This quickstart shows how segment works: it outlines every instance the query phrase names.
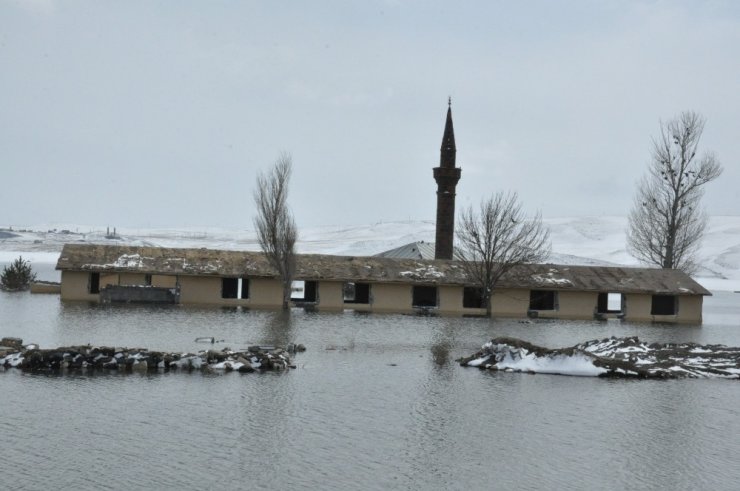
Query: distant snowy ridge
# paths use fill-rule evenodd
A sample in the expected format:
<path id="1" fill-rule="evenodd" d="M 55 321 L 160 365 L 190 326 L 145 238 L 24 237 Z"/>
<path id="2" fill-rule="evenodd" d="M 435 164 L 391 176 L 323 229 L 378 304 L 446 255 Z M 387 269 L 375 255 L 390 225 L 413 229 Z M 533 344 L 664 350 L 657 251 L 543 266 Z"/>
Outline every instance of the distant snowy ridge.
<path id="1" fill-rule="evenodd" d="M 232 250 L 260 250 L 254 230 L 214 228 L 116 228 L 117 239 L 106 238 L 107 230 L 103 227 L 53 224 L 13 228 L 12 234 L 6 229 L 0 239 L 0 263 L 10 262 L 20 254 L 34 263 L 54 263 L 64 243 L 125 244 L 143 246 L 203 248 Z M 551 232 L 553 252 L 548 262 L 555 264 L 574 265 L 639 266 L 638 262 L 626 252 L 627 217 L 606 216 L 602 217 L 569 217 L 544 219 Z M 433 242 L 435 234 L 434 221 L 397 221 L 351 226 L 325 226 L 299 229 L 298 251 L 302 253 L 318 253 L 355 256 L 372 255 L 418 241 Z M 711 290 L 740 290 L 740 216 L 716 217 L 711 217 L 701 249 L 701 268 L 697 276 L 698 281 Z"/>

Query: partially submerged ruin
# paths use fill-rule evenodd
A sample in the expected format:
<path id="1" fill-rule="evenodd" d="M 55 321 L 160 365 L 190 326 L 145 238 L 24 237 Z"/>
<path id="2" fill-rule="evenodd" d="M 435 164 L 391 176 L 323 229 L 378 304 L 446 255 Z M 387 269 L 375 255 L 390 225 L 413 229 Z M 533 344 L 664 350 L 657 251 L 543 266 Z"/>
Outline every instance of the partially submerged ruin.
<path id="1" fill-rule="evenodd" d="M 61 298 L 65 301 L 122 302 L 159 302 L 189 304 L 204 304 L 250 308 L 279 309 L 282 304 L 281 280 L 261 252 L 167 248 L 112 245 L 69 244 L 64 246 L 56 267 L 62 273 Z M 679 270 L 640 268 L 533 264 L 517 266 L 503 277 L 494 292 L 492 315 L 503 317 L 532 317 L 571 319 L 616 318 L 638 321 L 701 323 L 703 296 L 711 293 Z M 374 257 L 319 255 L 297 255 L 293 306 L 325 311 L 351 309 L 359 311 L 467 315 L 485 315 L 479 288 L 469 281 L 460 262 L 453 260 L 433 260 Z"/>

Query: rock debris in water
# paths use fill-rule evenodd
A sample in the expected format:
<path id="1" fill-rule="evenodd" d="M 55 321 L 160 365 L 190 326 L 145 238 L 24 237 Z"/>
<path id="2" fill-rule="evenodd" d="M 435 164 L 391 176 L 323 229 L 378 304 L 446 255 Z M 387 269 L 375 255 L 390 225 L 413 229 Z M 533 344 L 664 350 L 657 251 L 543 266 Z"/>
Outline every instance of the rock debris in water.
<path id="1" fill-rule="evenodd" d="M 694 343 L 643 343 L 636 337 L 610 338 L 585 342 L 571 347 L 555 349 L 544 348 L 515 338 L 501 337 L 486 343 L 480 351 L 468 357 L 458 360 L 462 366 L 471 366 L 486 369 L 536 373 L 589 376 L 671 379 L 676 378 L 717 378 L 740 379 L 740 348 L 721 345 L 701 345 Z"/>
<path id="2" fill-rule="evenodd" d="M 0 342 L 0 369 L 16 368 L 33 372 L 53 372 L 63 370 L 69 370 L 143 372 L 178 370 L 227 371 L 236 371 L 244 373 L 269 370 L 285 370 L 296 367 L 292 364 L 289 352 L 304 351 L 304 345 L 289 345 L 286 349 L 273 347 L 252 346 L 244 350 L 233 350 L 229 349 L 200 351 L 196 353 L 175 353 L 155 351 L 139 348 L 118 348 L 88 345 L 41 349 L 35 344 L 24 346 L 20 338 L 3 338 Z"/>

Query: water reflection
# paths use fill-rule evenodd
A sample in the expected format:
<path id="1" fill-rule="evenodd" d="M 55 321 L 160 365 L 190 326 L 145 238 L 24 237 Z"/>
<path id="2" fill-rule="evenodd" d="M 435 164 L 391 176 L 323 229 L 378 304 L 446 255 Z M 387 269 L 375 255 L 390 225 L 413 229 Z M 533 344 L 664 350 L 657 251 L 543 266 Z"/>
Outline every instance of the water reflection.
<path id="1" fill-rule="evenodd" d="M 281 311 L 271 312 L 265 322 L 258 336 L 261 344 L 265 344 L 280 347 L 285 347 L 291 343 L 295 343 L 293 328 L 293 314 L 291 310 L 279 310 Z"/>
<path id="2" fill-rule="evenodd" d="M 734 382 L 705 380 L 653 382 L 488 372 L 459 367 L 453 360 L 476 350 L 493 336 L 510 335 L 550 347 L 569 346 L 588 339 L 637 334 L 647 341 L 692 341 L 740 345 L 737 304 L 728 305 L 701 328 L 621 323 L 497 320 L 346 313 L 274 312 L 239 309 L 62 304 L 54 297 L 0 295 L 1 335 L 15 335 L 46 346 L 80 343 L 138 346 L 187 351 L 202 349 L 193 339 L 208 335 L 231 345 L 304 343 L 309 351 L 295 355 L 297 369 L 283 373 L 241 374 L 162 373 L 144 376 L 106 375 L 43 377 L 14 371 L 0 372 L 0 394 L 13 394 L 3 399 L 1 427 L 5 437 L 5 479 L 37 490 L 55 482 L 65 487 L 90 488 L 101 482 L 117 487 L 133 474 L 149 487 L 220 488 L 240 486 L 340 489 L 467 489 L 471 488 L 590 489 L 733 489 L 740 477 L 734 458 L 740 450 L 740 443 L 732 436 L 740 432 L 740 392 Z M 71 408 L 61 418 L 58 408 Z"/>

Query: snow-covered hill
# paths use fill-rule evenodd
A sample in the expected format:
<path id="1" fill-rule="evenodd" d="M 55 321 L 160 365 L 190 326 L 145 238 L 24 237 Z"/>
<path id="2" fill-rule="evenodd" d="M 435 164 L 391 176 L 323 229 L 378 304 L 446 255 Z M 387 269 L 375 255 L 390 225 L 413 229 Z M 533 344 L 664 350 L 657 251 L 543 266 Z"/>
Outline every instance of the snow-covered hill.
<path id="1" fill-rule="evenodd" d="M 43 280 L 59 278 L 52 268 L 64 243 L 95 243 L 145 245 L 169 247 L 201 247 L 232 250 L 260 250 L 252 230 L 209 228 L 175 229 L 116 229 L 117 238 L 107 238 L 106 234 L 113 231 L 98 227 L 54 224 L 0 230 L 0 264 L 8 263 L 20 254 L 31 261 Z M 639 265 L 626 251 L 625 243 L 626 217 L 608 217 L 571 217 L 545 219 L 551 231 L 553 253 L 549 262 L 561 264 Z M 330 226 L 299 229 L 298 252 L 348 255 L 371 255 L 415 241 L 434 241 L 434 223 L 430 221 L 411 221 L 407 222 L 381 222 L 367 225 L 347 226 Z M 696 278 L 710 290 L 740 290 L 740 216 L 714 216 L 711 220 L 701 248 L 702 267 Z"/>

